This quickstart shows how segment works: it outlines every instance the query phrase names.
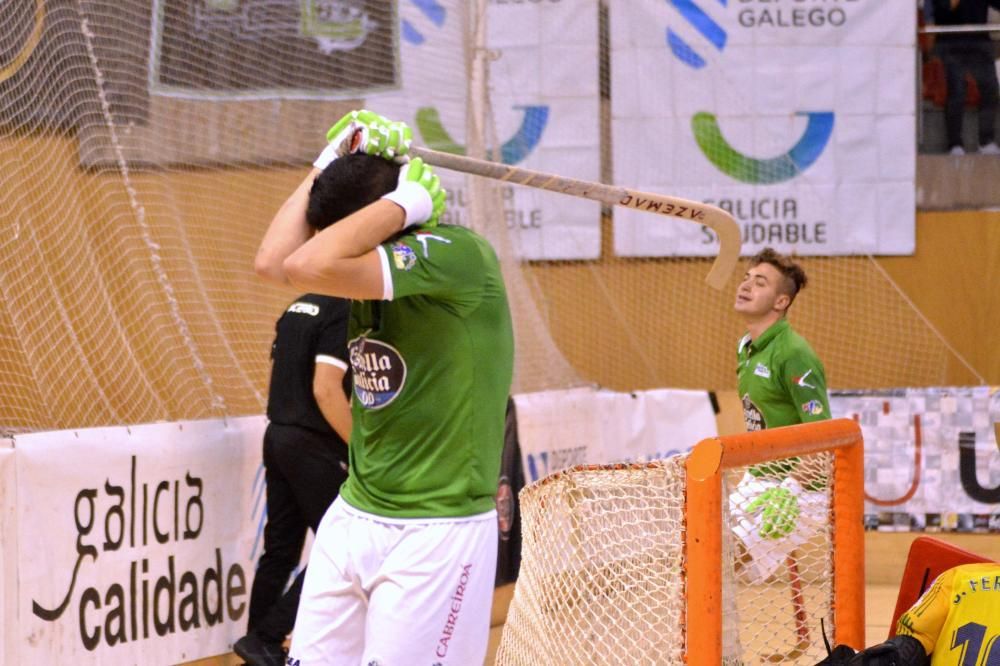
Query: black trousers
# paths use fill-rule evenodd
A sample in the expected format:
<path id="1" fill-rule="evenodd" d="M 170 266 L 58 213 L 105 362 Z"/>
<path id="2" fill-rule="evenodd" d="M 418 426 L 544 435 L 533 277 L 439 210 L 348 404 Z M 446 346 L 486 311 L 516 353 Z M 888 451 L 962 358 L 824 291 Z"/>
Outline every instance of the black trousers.
<path id="1" fill-rule="evenodd" d="M 339 492 L 340 487 L 347 477 L 347 448 L 337 439 L 304 428 L 271 423 L 264 432 L 263 461 L 265 469 L 267 512 L 263 549 L 252 585 L 248 618 L 248 630 L 271 642 L 282 642 L 293 628 L 305 572 L 300 572 L 288 590 L 283 594 L 290 575 L 298 564 L 308 528 L 316 530 L 324 514 Z"/>
<path id="2" fill-rule="evenodd" d="M 978 137 L 980 146 L 993 142 L 995 137 L 994 121 L 1000 97 L 991 41 L 977 41 L 955 43 L 939 41 L 936 47 L 944 65 L 947 89 L 945 108 L 946 134 L 949 148 L 962 145 L 962 129 L 966 95 L 966 73 L 972 74 L 980 93 L 980 99 Z"/>

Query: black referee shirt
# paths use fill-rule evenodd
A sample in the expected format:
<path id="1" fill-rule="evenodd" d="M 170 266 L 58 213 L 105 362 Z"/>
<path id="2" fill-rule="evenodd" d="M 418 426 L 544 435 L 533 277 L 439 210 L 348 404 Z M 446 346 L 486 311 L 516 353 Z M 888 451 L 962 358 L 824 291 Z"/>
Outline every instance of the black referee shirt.
<path id="1" fill-rule="evenodd" d="M 345 369 L 344 389 L 346 396 L 350 394 L 351 382 L 346 341 L 350 302 L 344 299 L 316 294 L 304 294 L 289 306 L 276 323 L 276 333 L 271 352 L 272 365 L 267 410 L 268 419 L 273 423 L 299 426 L 340 439 L 320 411 L 313 392 L 313 378 L 318 356 L 321 362 L 330 362 Z"/>

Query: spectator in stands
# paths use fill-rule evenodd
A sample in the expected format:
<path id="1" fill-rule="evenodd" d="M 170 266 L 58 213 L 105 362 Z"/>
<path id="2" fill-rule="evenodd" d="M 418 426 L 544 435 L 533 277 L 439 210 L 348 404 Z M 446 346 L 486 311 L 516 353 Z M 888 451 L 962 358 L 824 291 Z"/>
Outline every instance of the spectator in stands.
<path id="1" fill-rule="evenodd" d="M 942 33 L 936 35 L 935 49 L 944 65 L 947 89 L 945 108 L 946 135 L 950 154 L 961 155 L 965 152 L 962 139 L 962 128 L 967 86 L 966 73 L 970 74 L 974 79 L 980 94 L 979 124 L 978 128 L 979 152 L 983 154 L 1000 155 L 1000 150 L 995 139 L 995 119 L 1000 95 L 995 63 L 993 43 L 987 31 Z M 933 0 L 933 21 L 940 26 L 986 24 L 990 5 L 1000 10 L 1000 0 Z"/>
<path id="2" fill-rule="evenodd" d="M 855 654 L 852 648 L 840 644 L 818 666 L 925 666 L 929 664 L 996 664 L 1000 651 L 1000 563 L 976 563 L 956 566 L 942 573 L 916 603 L 900 616 L 896 628 L 896 635 L 885 642 Z"/>
<path id="3" fill-rule="evenodd" d="M 347 332 L 350 303 L 345 299 L 307 293 L 292 303 L 278 320 L 271 353 L 272 365 L 267 410 L 269 422 L 264 436 L 263 455 L 266 485 L 267 513 L 263 549 L 251 590 L 247 634 L 234 644 L 234 652 L 250 666 L 285 666 L 284 641 L 293 628 L 304 579 L 303 570 L 285 592 L 291 574 L 299 563 L 308 527 L 316 531 L 322 518 L 348 475 L 348 442 L 352 423 L 349 400 L 351 375 L 348 371 Z"/>

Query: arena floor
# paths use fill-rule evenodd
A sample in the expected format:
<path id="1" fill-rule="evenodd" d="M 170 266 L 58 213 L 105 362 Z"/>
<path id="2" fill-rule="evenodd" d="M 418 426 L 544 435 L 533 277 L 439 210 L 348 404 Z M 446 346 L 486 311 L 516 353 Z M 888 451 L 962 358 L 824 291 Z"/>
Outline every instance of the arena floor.
<path id="1" fill-rule="evenodd" d="M 866 623 L 865 640 L 867 645 L 873 645 L 886 640 L 896 601 L 899 583 L 910 543 L 918 535 L 909 533 L 866 533 Z M 493 666 L 507 609 L 513 592 L 513 584 L 498 589 L 495 596 L 490 642 L 485 666 Z M 934 535 L 967 550 L 1000 560 L 1000 540 L 991 535 Z M 243 662 L 234 655 L 229 654 L 189 663 L 187 666 L 237 666 Z"/>

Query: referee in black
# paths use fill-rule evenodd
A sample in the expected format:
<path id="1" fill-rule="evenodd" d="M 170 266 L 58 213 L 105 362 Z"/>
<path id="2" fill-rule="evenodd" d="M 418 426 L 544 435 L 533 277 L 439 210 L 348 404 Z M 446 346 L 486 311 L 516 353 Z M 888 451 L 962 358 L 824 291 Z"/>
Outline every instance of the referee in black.
<path id="1" fill-rule="evenodd" d="M 234 652 L 250 666 L 284 666 L 286 657 L 283 643 L 293 627 L 304 577 L 303 570 L 285 593 L 289 577 L 299 562 L 308 527 L 315 530 L 347 477 L 351 415 L 349 401 L 351 381 L 347 351 L 348 300 L 307 293 L 292 303 L 278 320 L 271 352 L 272 367 L 267 408 L 269 423 L 264 434 L 263 451 L 266 485 L 267 518 L 264 534 L 264 546 L 252 585 L 248 621 L 248 633 L 234 644 Z"/>

